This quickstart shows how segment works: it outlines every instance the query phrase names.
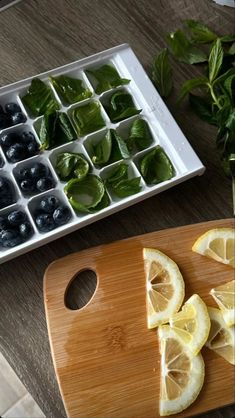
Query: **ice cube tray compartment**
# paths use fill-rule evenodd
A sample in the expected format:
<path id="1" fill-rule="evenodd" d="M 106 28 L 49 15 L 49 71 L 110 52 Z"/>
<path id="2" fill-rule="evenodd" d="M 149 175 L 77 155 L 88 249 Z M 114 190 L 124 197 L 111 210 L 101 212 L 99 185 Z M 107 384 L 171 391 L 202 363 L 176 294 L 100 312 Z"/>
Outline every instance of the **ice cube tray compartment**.
<path id="1" fill-rule="evenodd" d="M 164 103 L 156 91 L 130 47 L 125 44 L 111 49 L 21 81 L 0 89 L 0 104 L 14 102 L 18 104 L 27 118 L 26 122 L 0 131 L 0 136 L 6 132 L 18 132 L 29 131 L 34 134 L 36 140 L 40 145 L 39 128 L 43 116 L 35 116 L 28 112 L 21 99 L 26 93 L 32 79 L 38 77 L 48 85 L 60 107 L 59 111 L 66 113 L 73 125 L 72 114 L 73 109 L 79 108 L 93 102 L 99 102 L 102 117 L 105 121 L 105 126 L 90 133 L 82 135 L 76 134 L 74 140 L 47 150 L 41 150 L 35 155 L 13 164 L 8 161 L 4 150 L 0 146 L 0 158 L 4 163 L 0 173 L 10 179 L 15 190 L 16 201 L 11 205 L 0 210 L 0 216 L 17 208 L 23 208 L 26 212 L 33 229 L 33 235 L 29 240 L 11 249 L 0 248 L 0 263 L 8 260 L 14 257 L 104 217 L 183 181 L 197 174 L 202 174 L 205 169 L 170 114 Z M 113 169 L 123 162 L 128 165 L 129 177 L 141 177 L 141 189 L 138 193 L 122 199 L 115 196 L 110 188 L 106 187 L 110 202 L 109 206 L 94 214 L 78 213 L 71 206 L 64 191 L 65 181 L 61 180 L 56 172 L 56 159 L 59 154 L 65 152 L 82 153 L 90 164 L 90 173 L 97 175 L 104 181 Z M 92 145 L 100 141 L 104 136 L 108 129 L 115 129 L 120 136 L 127 140 L 131 124 L 139 118 L 143 119 L 147 122 L 153 138 L 151 145 L 142 151 L 136 150 L 132 152 L 129 159 L 116 161 L 103 167 L 96 167 L 92 161 Z M 175 169 L 175 175 L 172 179 L 156 185 L 147 185 L 139 170 L 139 159 L 158 144 L 162 147 L 170 159 Z M 35 223 L 35 215 L 38 203 L 43 196 L 55 195 L 64 205 L 70 208 L 71 216 L 69 222 L 48 232 L 40 232 Z M 20 168 L 28 167 L 37 160 L 48 166 L 54 181 L 54 187 L 49 190 L 28 195 L 20 190 L 17 178 L 17 173 Z M 60 75 L 64 75 L 81 80 L 84 87 L 91 92 L 91 97 L 67 105 L 51 81 L 50 76 L 56 77 Z M 116 91 L 125 91 L 131 95 L 136 109 L 142 109 L 141 113 L 116 122 L 112 122 L 105 108 L 108 100 Z M 88 69 L 100 68 L 103 64 L 110 64 L 116 69 L 121 78 L 129 79 L 131 83 L 110 89 L 98 95 L 96 91 L 97 84 L 92 75 L 87 73 Z"/>

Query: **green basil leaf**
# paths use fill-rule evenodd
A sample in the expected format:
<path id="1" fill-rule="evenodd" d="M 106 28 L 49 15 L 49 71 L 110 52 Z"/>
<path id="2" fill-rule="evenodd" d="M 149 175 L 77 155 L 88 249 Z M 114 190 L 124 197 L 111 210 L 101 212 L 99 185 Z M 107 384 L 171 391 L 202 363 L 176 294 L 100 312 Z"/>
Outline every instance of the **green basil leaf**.
<path id="1" fill-rule="evenodd" d="M 235 54 L 235 41 L 231 46 L 228 51 L 228 54 L 233 55 Z"/>
<path id="2" fill-rule="evenodd" d="M 224 56 L 223 50 L 220 39 L 217 39 L 213 46 L 212 46 L 208 61 L 209 69 L 209 81 L 211 82 L 215 81 L 214 80 L 217 76 L 221 68 L 221 67 L 223 60 L 223 54 Z"/>
<path id="3" fill-rule="evenodd" d="M 195 20 L 186 20 L 186 23 L 189 30 L 190 30 L 192 39 L 197 43 L 209 43 L 213 41 L 217 38 L 217 35 L 213 32 L 206 26 L 200 22 Z"/>
<path id="4" fill-rule="evenodd" d="M 69 142 L 75 139 L 76 135 L 67 115 L 66 113 L 55 111 L 50 111 L 45 114 L 42 119 L 39 132 L 38 131 L 39 138 L 41 142 L 41 149 L 49 149 L 56 146 Z"/>
<path id="5" fill-rule="evenodd" d="M 36 117 L 44 114 L 51 111 L 58 110 L 60 107 L 59 103 L 56 100 L 50 87 L 45 83 L 37 78 L 31 80 L 31 84 L 28 89 L 27 92 L 21 99 L 26 109 L 30 112 L 32 116 Z"/>
<path id="6" fill-rule="evenodd" d="M 202 76 L 200 77 L 198 77 L 188 80 L 182 85 L 178 101 L 180 101 L 188 94 L 193 90 L 200 87 L 207 87 L 208 81 L 208 80 L 206 77 Z"/>
<path id="7" fill-rule="evenodd" d="M 112 149 L 112 137 L 110 129 L 106 134 L 103 139 L 102 139 L 95 145 L 93 145 L 93 155 L 92 160 L 94 164 L 100 166 L 104 165 L 109 161 Z"/>
<path id="8" fill-rule="evenodd" d="M 113 169 L 109 175 L 106 180 L 106 183 L 111 185 L 114 183 L 116 183 L 124 179 L 128 179 L 128 165 L 124 163 L 122 163 Z"/>
<path id="9" fill-rule="evenodd" d="M 234 70 L 234 74 L 231 75 L 225 79 L 224 84 L 223 84 L 225 89 L 229 96 L 230 96 L 231 100 L 233 100 L 233 93 L 234 89 L 233 87 L 235 76 L 235 68 Z"/>
<path id="10" fill-rule="evenodd" d="M 235 135 L 235 107 L 229 111 L 231 112 L 230 113 L 226 122 L 226 126 L 232 133 L 233 131 L 234 137 Z M 234 151 L 235 153 L 235 150 Z"/>
<path id="11" fill-rule="evenodd" d="M 215 79 L 214 80 L 212 84 L 214 86 L 220 83 L 223 83 L 226 79 L 230 77 L 230 75 L 231 75 L 235 74 L 235 68 L 231 68 L 229 69 L 224 73 L 220 75 L 220 76 Z"/>
<path id="12" fill-rule="evenodd" d="M 213 125 L 217 125 L 217 121 L 212 111 L 212 105 L 209 101 L 202 97 L 194 95 L 191 92 L 189 95 L 189 101 L 192 108 L 198 117 L 199 117 L 204 121 L 209 123 Z"/>
<path id="13" fill-rule="evenodd" d="M 167 98 L 170 94 L 172 90 L 173 86 L 172 68 L 171 68 L 168 57 L 168 51 L 167 49 L 163 49 L 157 56 L 154 61 L 153 65 L 152 74 L 152 79 L 158 91 L 161 96 Z"/>
<path id="14" fill-rule="evenodd" d="M 223 43 L 229 42 L 227 43 L 232 42 L 234 42 L 235 40 L 235 34 L 229 34 L 231 35 L 227 35 L 220 37 L 221 42 L 225 42 Z"/>
<path id="15" fill-rule="evenodd" d="M 89 173 L 83 180 L 73 179 L 68 182 L 65 187 L 64 190 L 73 208 L 78 211 L 85 212 L 89 213 L 91 209 L 95 209 L 101 201 L 105 193 L 105 189 L 103 181 L 98 177 Z"/>
<path id="16" fill-rule="evenodd" d="M 133 122 L 131 126 L 127 143 L 128 143 L 128 147 L 131 151 L 134 147 L 138 150 L 142 150 L 150 146 L 153 141 L 153 138 L 147 122 L 143 119 L 138 119 Z"/>
<path id="17" fill-rule="evenodd" d="M 207 56 L 203 51 L 196 47 L 191 43 L 190 42 L 186 36 L 181 30 L 178 30 L 175 32 L 170 33 L 167 37 L 167 42 L 172 53 L 180 62 L 183 62 L 189 64 L 194 64 L 203 62 L 207 61 Z"/>
<path id="18" fill-rule="evenodd" d="M 117 161 L 119 158 L 128 159 L 130 156 L 130 154 L 126 143 L 123 138 L 120 137 L 115 130 L 111 129 L 112 141 L 112 148 L 111 159 L 110 157 L 111 162 Z"/>
<path id="19" fill-rule="evenodd" d="M 111 65 L 106 64 L 101 67 L 97 69 L 92 70 L 88 70 L 86 71 L 87 73 L 92 75 L 98 82 L 98 83 L 95 90 L 97 94 L 99 94 L 110 89 L 115 88 L 122 85 L 129 84 L 130 80 L 123 78 L 121 78 L 116 69 Z"/>
<path id="20" fill-rule="evenodd" d="M 141 189 L 140 183 L 141 179 L 141 177 L 134 177 L 136 178 L 128 179 L 123 179 L 119 181 L 112 184 L 112 189 L 116 196 L 120 197 L 121 198 L 127 197 L 134 194 L 138 193 Z"/>
<path id="21" fill-rule="evenodd" d="M 66 153 L 62 153 L 57 156 L 56 165 L 56 171 L 59 176 L 62 180 L 66 180 L 66 179 L 75 177 L 81 180 L 88 174 L 89 170 L 89 164 L 85 157 L 82 154 L 78 153 L 74 153 L 64 152 Z"/>
<path id="22" fill-rule="evenodd" d="M 51 80 L 58 94 L 62 100 L 66 105 L 69 105 L 91 97 L 92 93 L 92 92 L 85 88 L 83 84 L 82 80 L 63 75 L 56 77 L 50 77 Z"/>
<path id="23" fill-rule="evenodd" d="M 175 175 L 175 171 L 173 166 L 170 160 L 164 151 L 159 145 L 157 147 L 150 151 L 141 159 L 140 164 L 140 170 L 143 177 L 147 184 L 157 184 L 170 179 Z"/>
<path id="24" fill-rule="evenodd" d="M 110 199 L 106 191 L 105 191 L 103 196 L 101 200 L 94 208 L 90 208 L 89 211 L 89 213 L 94 213 L 99 211 L 103 209 L 108 206 L 109 206 L 110 202 Z"/>
<path id="25" fill-rule="evenodd" d="M 105 126 L 105 123 L 102 116 L 100 104 L 97 102 L 92 102 L 82 106 L 75 108 L 71 111 L 71 117 L 75 127 L 78 135 L 82 136 L 100 129 Z"/>
<path id="26" fill-rule="evenodd" d="M 136 109 L 131 95 L 125 91 L 123 90 L 119 90 L 113 94 L 109 100 L 109 104 L 105 105 L 105 109 L 107 112 L 112 122 L 117 122 L 122 120 L 131 116 L 133 116 L 141 112 L 143 110 L 141 109 Z"/>

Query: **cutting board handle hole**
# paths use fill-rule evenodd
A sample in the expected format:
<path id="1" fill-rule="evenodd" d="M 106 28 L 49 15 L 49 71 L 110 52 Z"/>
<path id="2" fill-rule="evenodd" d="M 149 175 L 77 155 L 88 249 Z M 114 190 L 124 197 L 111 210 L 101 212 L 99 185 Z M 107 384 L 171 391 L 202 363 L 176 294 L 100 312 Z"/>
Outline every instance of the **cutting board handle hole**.
<path id="1" fill-rule="evenodd" d="M 67 308 L 72 310 L 76 310 L 80 309 L 84 307 L 88 304 L 95 292 L 97 287 L 97 276 L 94 271 L 89 269 L 85 269 L 76 274 L 72 279 L 69 284 L 66 290 L 65 295 L 65 304 Z"/>

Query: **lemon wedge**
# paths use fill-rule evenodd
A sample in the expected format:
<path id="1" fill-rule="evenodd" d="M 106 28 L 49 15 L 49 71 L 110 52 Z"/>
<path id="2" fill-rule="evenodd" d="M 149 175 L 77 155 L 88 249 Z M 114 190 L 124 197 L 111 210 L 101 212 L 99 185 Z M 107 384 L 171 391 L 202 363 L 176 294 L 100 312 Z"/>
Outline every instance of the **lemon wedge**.
<path id="1" fill-rule="evenodd" d="M 148 248 L 144 248 L 143 253 L 146 279 L 147 297 L 147 322 L 148 328 L 153 328 L 163 323 L 168 322 L 170 317 L 179 310 L 183 301 L 185 293 L 184 290 L 184 280 L 176 263 L 165 254 L 155 249 Z"/>
<path id="2" fill-rule="evenodd" d="M 206 342 L 208 338 L 210 330 L 210 319 L 206 305 L 200 297 L 199 295 L 195 294 L 188 299 L 188 300 L 183 306 L 181 311 L 175 314 L 171 317 L 169 321 L 170 325 L 178 335 L 182 343 L 187 345 L 189 349 L 194 355 L 198 354 L 203 346 Z"/>
<path id="3" fill-rule="evenodd" d="M 231 281 L 212 289 L 210 293 L 218 305 L 221 310 L 222 315 L 225 322 L 227 326 L 231 326 L 235 324 L 235 280 Z"/>
<path id="4" fill-rule="evenodd" d="M 194 356 L 187 346 L 183 344 L 177 332 L 168 325 L 163 325 L 159 327 L 158 331 L 160 343 L 161 365 L 160 399 L 159 406 L 161 416 L 165 416 L 181 412 L 194 402 L 200 392 L 204 382 L 204 362 L 201 354 Z"/>
<path id="5" fill-rule="evenodd" d="M 210 316 L 211 322 L 211 328 L 210 332 L 206 346 L 217 353 L 217 354 L 221 356 L 231 364 L 235 365 L 235 327 L 228 327 L 225 322 L 222 314 L 220 310 L 216 308 L 208 307 L 208 311 Z"/>
<path id="6" fill-rule="evenodd" d="M 193 251 L 202 255 L 204 255 L 217 261 L 225 264 L 235 268 L 235 230 L 232 228 L 218 228 L 216 229 L 212 229 L 208 231 L 197 239 L 192 248 Z"/>

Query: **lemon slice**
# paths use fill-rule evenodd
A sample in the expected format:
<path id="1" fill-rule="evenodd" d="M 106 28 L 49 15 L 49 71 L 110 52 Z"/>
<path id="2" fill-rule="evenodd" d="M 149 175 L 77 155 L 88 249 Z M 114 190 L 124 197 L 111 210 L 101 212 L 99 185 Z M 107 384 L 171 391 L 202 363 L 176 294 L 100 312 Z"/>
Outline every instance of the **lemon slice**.
<path id="1" fill-rule="evenodd" d="M 192 250 L 200 254 L 211 258 L 219 262 L 235 267 L 235 230 L 232 228 L 220 228 L 216 229 L 212 229 L 208 231 L 197 239 L 192 248 Z"/>
<path id="2" fill-rule="evenodd" d="M 187 345 L 190 351 L 196 356 L 206 342 L 210 331 L 210 319 L 206 305 L 200 297 L 199 295 L 195 294 L 188 299 L 188 300 L 183 306 L 181 311 L 175 314 L 171 317 L 169 321 L 171 326 L 178 335 L 182 342 Z"/>
<path id="3" fill-rule="evenodd" d="M 204 362 L 200 352 L 198 355 L 194 356 L 187 346 L 183 344 L 179 338 L 178 334 L 174 329 L 167 325 L 159 326 L 158 332 L 160 341 L 161 367 L 160 396 L 160 415 L 165 416 L 181 412 L 194 402 L 200 392 L 203 385 L 205 372 L 204 369 Z"/>
<path id="4" fill-rule="evenodd" d="M 144 248 L 143 253 L 145 269 L 147 293 L 147 322 L 148 328 L 153 328 L 163 323 L 168 322 L 170 317 L 179 310 L 184 298 L 184 280 L 176 263 L 163 253 L 155 249 Z"/>
<path id="5" fill-rule="evenodd" d="M 235 280 L 231 280 L 233 281 L 228 282 L 213 289 L 210 292 L 216 302 L 221 310 L 223 317 L 224 320 L 227 326 L 231 326 L 235 324 Z"/>
<path id="6" fill-rule="evenodd" d="M 235 327 L 228 327 L 225 322 L 223 318 L 222 314 L 220 310 L 216 308 L 208 307 L 208 311 L 210 316 L 211 322 L 211 328 L 210 332 L 206 346 L 221 356 L 231 364 L 235 365 Z"/>

